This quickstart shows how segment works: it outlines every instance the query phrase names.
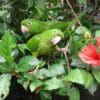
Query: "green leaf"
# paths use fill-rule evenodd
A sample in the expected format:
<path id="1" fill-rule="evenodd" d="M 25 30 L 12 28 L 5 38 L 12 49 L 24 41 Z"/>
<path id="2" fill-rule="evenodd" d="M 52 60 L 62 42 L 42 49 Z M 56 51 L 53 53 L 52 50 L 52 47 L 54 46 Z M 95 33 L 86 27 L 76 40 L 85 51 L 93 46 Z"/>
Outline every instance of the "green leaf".
<path id="1" fill-rule="evenodd" d="M 24 78 L 28 80 L 33 81 L 35 80 L 35 75 L 33 74 L 28 73 L 24 73 L 23 76 Z"/>
<path id="2" fill-rule="evenodd" d="M 58 57 L 55 61 L 55 64 L 65 65 L 66 63 L 65 59 L 59 58 Z"/>
<path id="3" fill-rule="evenodd" d="M 69 49 L 71 53 L 71 55 L 74 55 L 70 57 L 72 58 L 70 59 L 73 59 L 73 56 L 76 56 L 80 49 L 83 48 L 84 44 L 86 44 L 86 39 L 85 42 L 83 36 L 79 35 L 81 36 L 75 35 L 74 36 L 70 38 L 70 42 Z"/>
<path id="4" fill-rule="evenodd" d="M 70 93 L 69 100 L 80 100 L 80 94 L 78 89 L 74 87 L 72 87 L 70 91 Z"/>
<path id="5" fill-rule="evenodd" d="M 57 4 L 59 0 L 50 0 L 51 3 Z"/>
<path id="6" fill-rule="evenodd" d="M 28 0 L 27 5 L 28 5 L 27 8 L 29 9 L 33 7 L 34 6 L 34 2 L 36 1 L 32 0 Z"/>
<path id="7" fill-rule="evenodd" d="M 7 61 L 3 58 L 5 57 L 0 56 L 0 63 L 3 63 Z"/>
<path id="8" fill-rule="evenodd" d="M 28 90 L 29 85 L 30 81 L 28 80 L 25 81 L 25 80 L 18 79 L 18 83 L 20 83 L 26 91 L 27 90 Z"/>
<path id="9" fill-rule="evenodd" d="M 18 78 L 17 82 L 23 86 L 25 90 L 27 90 L 29 86 L 30 82 L 30 80 L 28 80 L 24 77 L 22 76 Z"/>
<path id="10" fill-rule="evenodd" d="M 84 26 L 80 26 L 78 27 L 77 28 L 75 31 L 77 34 L 84 34 L 86 32 L 92 33 L 88 30 L 90 29 L 88 29 Z"/>
<path id="11" fill-rule="evenodd" d="M 50 77 L 50 74 L 48 70 L 44 68 L 40 69 L 36 74 L 36 77 L 42 79 L 44 79 Z"/>
<path id="12" fill-rule="evenodd" d="M 5 30 L 4 27 L 3 23 L 4 24 L 5 23 L 1 22 L 0 23 L 0 38 L 3 34 Z M 1 35 L 1 33 L 2 33 L 2 34 Z"/>
<path id="13" fill-rule="evenodd" d="M 78 59 L 80 58 L 76 56 L 72 56 L 71 59 L 72 59 L 71 64 L 71 66 L 73 66 L 81 68 L 86 68 L 87 67 L 87 63 L 86 65 L 81 59 Z"/>
<path id="14" fill-rule="evenodd" d="M 36 58 L 32 56 L 26 56 L 22 58 L 21 57 L 19 64 L 18 62 L 18 67 L 16 69 L 17 72 L 26 72 L 33 69 L 34 68 L 39 64 L 39 60 Z"/>
<path id="15" fill-rule="evenodd" d="M 84 85 L 85 88 L 88 88 L 93 82 L 93 78 L 91 74 L 84 70 L 80 69 L 73 69 L 69 71 L 68 75 L 65 76 L 65 80 L 70 81 L 74 83 L 78 83 L 79 84 Z"/>
<path id="16" fill-rule="evenodd" d="M 52 100 L 52 96 L 51 96 L 50 92 L 46 91 L 41 91 L 40 94 L 41 100 Z"/>
<path id="17" fill-rule="evenodd" d="M 92 83 L 93 85 L 93 76 L 88 72 L 84 70 L 81 70 L 83 77 L 84 81 L 84 85 L 86 89 L 90 86 L 91 86 Z"/>
<path id="18" fill-rule="evenodd" d="M 0 17 L 1 17 L 5 18 L 3 17 L 8 13 L 7 10 L 0 10 Z"/>
<path id="19" fill-rule="evenodd" d="M 87 1 L 83 0 L 78 0 L 77 1 L 79 4 L 83 4 Z"/>
<path id="20" fill-rule="evenodd" d="M 96 30 L 95 35 L 96 37 L 100 36 L 100 30 Z"/>
<path id="21" fill-rule="evenodd" d="M 11 77 L 12 76 L 8 74 L 4 74 L 0 76 L 0 96 L 1 100 L 4 100 L 7 96 L 9 93 L 9 89 Z"/>
<path id="22" fill-rule="evenodd" d="M 31 51 L 30 50 L 26 44 L 18 44 L 18 47 L 20 51 L 24 54 L 25 54 L 25 50 Z"/>
<path id="23" fill-rule="evenodd" d="M 48 67 L 50 68 L 46 69 L 44 68 L 40 69 L 38 73 L 37 72 L 37 77 L 43 79 L 49 77 L 55 77 L 55 76 L 64 74 L 65 72 L 64 66 L 60 64 L 54 64 L 50 66 Z"/>
<path id="24" fill-rule="evenodd" d="M 29 80 L 25 81 L 24 80 L 23 86 L 25 90 L 27 90 L 30 82 Z"/>
<path id="25" fill-rule="evenodd" d="M 47 13 L 48 15 L 47 10 L 44 0 L 39 0 L 35 1 L 35 8 L 37 11 L 37 15 L 35 16 L 37 16 L 40 18 L 46 18 L 47 15 Z M 40 16 L 38 16 L 38 15 L 39 15 Z"/>
<path id="26" fill-rule="evenodd" d="M 3 36 L 1 41 L 0 42 L 0 55 L 4 57 L 5 58 L 7 62 L 12 62 L 14 58 L 13 59 L 12 52 L 15 47 L 16 47 L 16 43 L 14 38 L 10 33 L 10 31 L 7 31 L 4 36 Z"/>
<path id="27" fill-rule="evenodd" d="M 40 68 L 44 67 L 46 63 L 46 61 L 42 60 L 40 60 L 39 67 Z"/>
<path id="28" fill-rule="evenodd" d="M 98 84 L 95 82 L 89 86 L 88 90 L 90 94 L 94 95 L 94 94 L 96 91 L 98 87 Z"/>
<path id="29" fill-rule="evenodd" d="M 43 82 L 39 80 L 38 81 L 35 77 L 35 75 L 26 73 L 24 74 L 22 75 L 24 76 L 19 77 L 17 81 L 17 82 L 23 86 L 25 90 L 27 90 L 29 86 L 30 91 L 32 92 L 37 88 L 43 84 Z"/>
<path id="30" fill-rule="evenodd" d="M 32 93 L 35 89 L 43 84 L 43 82 L 39 80 L 34 80 L 34 82 L 31 82 L 30 85 L 30 90 Z"/>
<path id="31" fill-rule="evenodd" d="M 3 73 L 11 73 L 15 70 L 16 62 L 15 64 L 14 62 L 10 64 L 6 63 L 1 63 L 0 66 L 0 72 Z"/>
<path id="32" fill-rule="evenodd" d="M 98 68 L 94 68 L 92 71 L 93 75 L 99 84 L 100 84 L 100 69 Z"/>
<path id="33" fill-rule="evenodd" d="M 50 68 L 48 69 L 51 75 L 51 76 L 55 76 L 64 74 L 65 72 L 64 66 L 60 64 L 52 64 L 54 65 L 48 67 Z"/>
<path id="34" fill-rule="evenodd" d="M 70 92 L 70 86 L 68 84 L 67 86 L 59 88 L 59 90 L 57 92 L 58 95 L 65 96 L 67 95 L 68 96 Z"/>
<path id="35" fill-rule="evenodd" d="M 84 79 L 82 74 L 80 70 L 78 69 L 73 69 L 69 71 L 68 75 L 65 76 L 65 80 L 73 82 L 80 84 L 84 84 Z"/>
<path id="36" fill-rule="evenodd" d="M 51 79 L 50 79 L 45 82 L 44 83 L 44 90 L 52 90 L 57 89 L 61 87 L 63 87 L 63 83 L 62 80 L 55 77 Z"/>

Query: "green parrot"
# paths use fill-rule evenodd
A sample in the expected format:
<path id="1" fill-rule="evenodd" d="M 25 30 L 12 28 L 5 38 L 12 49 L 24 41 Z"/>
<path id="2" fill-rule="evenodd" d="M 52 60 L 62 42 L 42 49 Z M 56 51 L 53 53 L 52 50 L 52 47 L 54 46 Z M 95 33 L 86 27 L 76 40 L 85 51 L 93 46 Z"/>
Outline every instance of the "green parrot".
<path id="1" fill-rule="evenodd" d="M 81 17 L 86 13 L 83 13 L 81 14 L 74 19 L 70 21 L 60 21 L 56 20 L 46 21 L 42 21 L 38 19 L 26 19 L 22 20 L 21 25 L 21 31 L 24 33 L 30 33 L 34 35 L 34 34 L 38 34 L 41 33 L 46 30 L 51 29 L 59 29 L 64 32 L 64 30 L 66 34 L 66 31 L 79 21 L 80 18 L 81 20 Z"/>
<path id="2" fill-rule="evenodd" d="M 52 54 L 52 52 L 56 50 L 57 45 L 61 40 L 62 39 L 64 38 L 64 34 L 61 30 L 57 29 L 49 29 L 45 31 L 40 34 L 38 34 L 34 36 L 30 39 L 27 41 L 27 45 L 30 49 L 33 55 L 35 56 L 48 55 L 48 56 Z"/>
<path id="3" fill-rule="evenodd" d="M 23 33 L 27 33 L 28 32 L 34 35 L 35 34 L 37 34 L 41 33 L 46 30 L 54 28 L 52 29 L 61 29 L 59 30 L 63 31 L 68 27 L 69 23 L 68 22 L 58 21 L 59 20 L 51 21 L 46 21 L 48 22 L 44 21 L 41 21 L 37 19 L 26 19 L 22 21 L 21 24 L 21 30 Z"/>

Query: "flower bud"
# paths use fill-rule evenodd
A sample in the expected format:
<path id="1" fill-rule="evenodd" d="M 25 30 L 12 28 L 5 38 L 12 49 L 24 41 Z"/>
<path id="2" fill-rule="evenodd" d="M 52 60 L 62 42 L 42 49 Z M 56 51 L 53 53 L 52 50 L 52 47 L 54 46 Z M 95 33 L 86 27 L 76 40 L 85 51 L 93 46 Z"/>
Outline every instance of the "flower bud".
<path id="1" fill-rule="evenodd" d="M 91 33 L 87 31 L 84 33 L 84 38 L 89 39 L 91 38 Z"/>

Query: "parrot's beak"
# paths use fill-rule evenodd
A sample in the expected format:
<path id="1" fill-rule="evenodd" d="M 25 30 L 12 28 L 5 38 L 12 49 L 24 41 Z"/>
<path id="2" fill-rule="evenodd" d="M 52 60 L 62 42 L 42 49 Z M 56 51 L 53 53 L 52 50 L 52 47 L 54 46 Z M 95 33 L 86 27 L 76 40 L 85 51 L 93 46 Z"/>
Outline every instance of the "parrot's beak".
<path id="1" fill-rule="evenodd" d="M 59 36 L 57 36 L 53 38 L 52 41 L 53 45 L 55 45 L 61 41 L 61 37 Z"/>
<path id="2" fill-rule="evenodd" d="M 29 30 L 27 26 L 21 25 L 21 30 L 24 34 L 25 33 L 29 32 Z"/>

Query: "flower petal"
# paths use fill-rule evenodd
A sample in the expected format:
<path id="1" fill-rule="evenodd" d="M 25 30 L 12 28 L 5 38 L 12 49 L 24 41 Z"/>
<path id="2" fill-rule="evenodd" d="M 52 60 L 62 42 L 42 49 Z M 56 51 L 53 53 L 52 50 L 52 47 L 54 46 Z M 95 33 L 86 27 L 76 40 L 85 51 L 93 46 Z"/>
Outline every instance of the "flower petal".
<path id="1" fill-rule="evenodd" d="M 97 43 L 97 45 L 100 49 L 100 36 L 98 37 L 96 37 Z"/>
<path id="2" fill-rule="evenodd" d="M 91 64 L 94 66 L 100 66 L 100 54 L 98 54 L 97 50 L 96 52 L 96 47 L 92 44 L 89 45 L 84 48 L 83 49 L 79 54 L 79 56 L 82 60 L 83 61 L 86 63 Z"/>

